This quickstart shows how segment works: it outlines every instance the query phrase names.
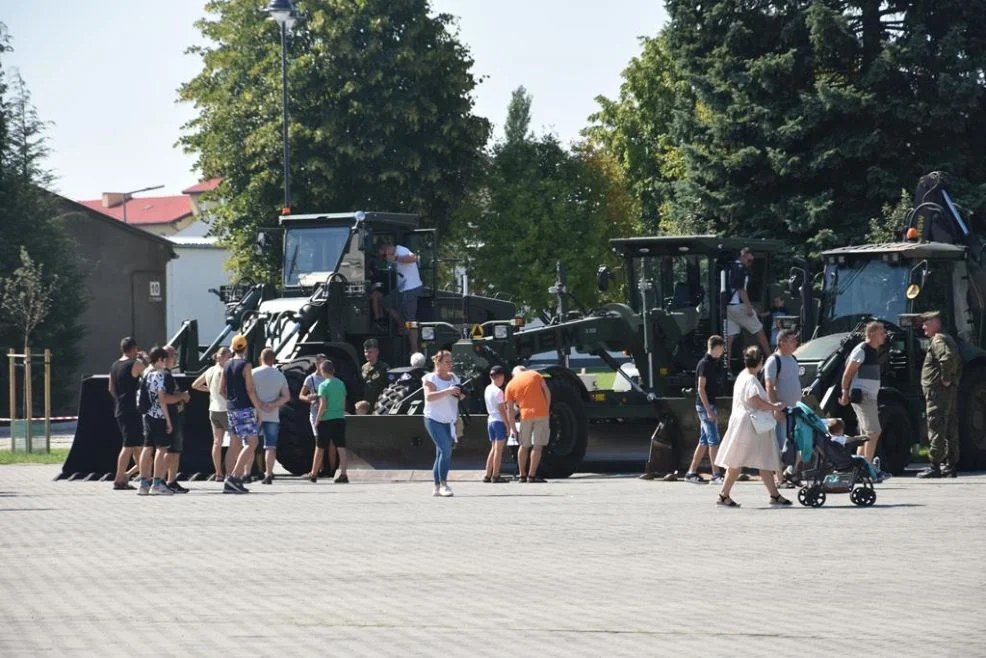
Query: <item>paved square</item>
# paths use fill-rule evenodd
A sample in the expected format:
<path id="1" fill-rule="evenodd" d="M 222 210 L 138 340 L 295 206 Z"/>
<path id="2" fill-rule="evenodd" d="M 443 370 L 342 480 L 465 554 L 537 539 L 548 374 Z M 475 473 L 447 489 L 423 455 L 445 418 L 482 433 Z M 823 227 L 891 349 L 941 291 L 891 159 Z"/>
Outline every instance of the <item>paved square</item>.
<path id="1" fill-rule="evenodd" d="M 831 496 L 824 509 L 770 508 L 760 483 L 738 484 L 733 496 L 745 506 L 737 511 L 714 507 L 714 487 L 613 477 L 581 477 L 539 485 L 454 482 L 455 499 L 431 498 L 429 482 L 360 482 L 361 472 L 353 471 L 351 485 L 311 484 L 286 477 L 247 496 L 220 495 L 216 484 L 191 482 L 192 494 L 167 498 L 139 498 L 132 492 L 113 492 L 108 483 L 52 482 L 57 466 L 0 466 L 0 655 L 218 655 L 238 652 L 253 655 L 437 655 L 476 656 L 665 655 L 682 651 L 702 655 L 983 655 L 986 630 L 982 612 L 986 597 L 986 475 L 929 482 L 899 477 L 880 487 L 877 507 L 857 510 L 845 496 Z"/>

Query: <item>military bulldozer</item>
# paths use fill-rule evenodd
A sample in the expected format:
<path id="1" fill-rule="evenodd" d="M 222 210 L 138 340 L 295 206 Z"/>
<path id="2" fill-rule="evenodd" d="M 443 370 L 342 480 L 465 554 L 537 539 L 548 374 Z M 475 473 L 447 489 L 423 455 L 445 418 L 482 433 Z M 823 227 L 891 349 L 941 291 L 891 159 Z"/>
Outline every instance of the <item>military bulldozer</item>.
<path id="1" fill-rule="evenodd" d="M 420 332 L 430 351 L 451 349 L 455 370 L 466 382 L 471 395 L 459 406 L 467 418 L 465 435 L 456 447 L 455 465 L 461 466 L 465 458 L 480 468 L 489 446 L 485 433 L 485 412 L 482 395 L 491 365 L 526 365 L 543 373 L 551 392 L 550 439 L 542 459 L 541 472 L 545 477 L 565 477 L 592 464 L 631 464 L 639 469 L 646 461 L 651 472 L 671 472 L 685 465 L 698 432 L 694 390 L 696 364 L 706 350 L 708 336 L 725 332 L 727 273 L 741 248 L 750 247 L 755 257 L 748 289 L 753 303 L 764 308 L 768 303 L 768 266 L 783 244 L 776 241 L 721 238 L 716 236 L 662 236 L 611 240 L 612 249 L 621 256 L 626 295 L 624 303 L 610 303 L 593 310 L 572 309 L 562 266 L 556 283 L 550 290 L 558 296 L 558 308 L 542 326 L 522 326 L 510 321 L 492 321 L 471 326 L 430 322 L 419 322 Z M 391 436 L 421 445 L 421 460 L 433 457 L 420 417 L 424 390 L 407 372 L 394 373 L 391 396 L 385 394 L 378 410 L 385 417 L 355 419 L 364 423 L 391 421 Z M 601 389 L 570 366 L 573 351 L 593 357 L 617 374 L 612 388 Z M 606 290 L 616 274 L 602 266 L 598 276 L 599 288 Z M 540 357 L 553 354 L 554 362 L 546 363 Z"/>
<path id="2" fill-rule="evenodd" d="M 359 373 L 363 340 L 377 339 L 383 360 L 394 365 L 409 363 L 409 349 L 404 327 L 393 321 L 375 322 L 371 310 L 371 294 L 396 293 L 399 287 L 398 273 L 377 255 L 379 243 L 403 244 L 416 254 L 425 292 L 417 307 L 420 320 L 467 324 L 514 318 L 515 305 L 507 301 L 450 292 L 439 288 L 436 231 L 421 228 L 417 215 L 376 212 L 292 215 L 281 216 L 278 228 L 262 232 L 257 246 L 262 249 L 282 248 L 283 268 L 279 286 L 241 282 L 220 292 L 227 304 L 226 328 L 208 345 L 200 345 L 196 320 L 186 320 L 169 343 L 179 352 L 178 385 L 188 390 L 192 381 L 211 365 L 214 354 L 235 332 L 247 336 L 249 358 L 255 362 L 265 347 L 272 348 L 291 388 L 292 402 L 282 408 L 278 460 L 288 471 L 299 475 L 310 468 L 314 448 L 307 407 L 296 398 L 306 375 L 313 371 L 316 355 L 323 354 L 335 362 L 337 376 L 347 385 L 349 409 L 363 394 L 363 383 Z M 78 426 L 72 448 L 62 470 L 62 477 L 102 477 L 113 472 L 120 443 L 105 375 L 83 380 Z M 210 453 L 212 438 L 207 415 L 208 396 L 194 390 L 185 414 L 185 446 L 180 469 L 185 475 L 213 473 Z"/>
<path id="3" fill-rule="evenodd" d="M 905 225 L 899 228 L 895 242 L 844 247 L 823 252 L 823 270 L 814 276 L 805 268 L 798 273 L 799 282 L 814 281 L 820 292 L 816 325 L 796 353 L 802 372 L 802 382 L 824 414 L 844 417 L 851 432 L 857 427 L 851 407 L 841 407 L 837 400 L 846 361 L 851 350 L 863 340 L 862 327 L 870 320 L 881 320 L 889 332 L 882 352 L 881 389 L 878 397 L 882 432 L 878 449 L 883 469 L 899 475 L 910 462 L 912 445 L 926 439 L 927 432 L 920 372 L 928 341 L 924 336 L 918 314 L 928 311 L 941 311 L 944 329 L 957 340 L 964 365 L 958 395 L 958 416 L 960 440 L 960 468 L 986 469 L 986 335 L 986 265 L 983 261 L 983 239 L 974 233 L 952 199 L 942 174 L 936 172 L 922 178 Z M 799 286 L 809 296 L 804 305 L 811 305 L 812 285 Z"/>

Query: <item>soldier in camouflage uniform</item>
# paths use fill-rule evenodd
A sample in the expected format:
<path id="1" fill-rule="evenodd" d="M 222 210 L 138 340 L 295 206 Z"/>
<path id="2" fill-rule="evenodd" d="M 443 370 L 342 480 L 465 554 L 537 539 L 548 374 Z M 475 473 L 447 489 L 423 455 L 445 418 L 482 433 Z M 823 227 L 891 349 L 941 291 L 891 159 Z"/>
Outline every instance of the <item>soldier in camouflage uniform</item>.
<path id="1" fill-rule="evenodd" d="M 961 370 L 961 361 L 956 343 L 952 337 L 942 331 L 942 324 L 939 312 L 930 312 L 923 315 L 925 335 L 930 339 L 921 374 L 921 379 L 925 397 L 930 447 L 929 454 L 930 466 L 917 476 L 923 478 L 955 477 L 959 455 L 957 416 L 957 393 Z"/>
<path id="2" fill-rule="evenodd" d="M 372 338 L 364 341 L 364 355 L 367 360 L 363 365 L 361 371 L 364 384 L 364 398 L 369 404 L 372 409 L 377 399 L 388 383 L 387 373 L 389 366 L 384 362 L 379 360 L 379 348 L 377 340 Z"/>

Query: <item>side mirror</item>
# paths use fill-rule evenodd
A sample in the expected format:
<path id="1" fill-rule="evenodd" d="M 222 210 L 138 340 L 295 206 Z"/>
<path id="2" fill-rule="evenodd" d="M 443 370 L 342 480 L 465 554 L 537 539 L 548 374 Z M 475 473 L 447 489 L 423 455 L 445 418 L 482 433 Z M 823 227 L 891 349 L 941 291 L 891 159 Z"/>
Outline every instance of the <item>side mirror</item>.
<path id="1" fill-rule="evenodd" d="M 604 265 L 602 265 L 598 268 L 596 276 L 597 288 L 600 292 L 608 292 L 610 280 L 613 276 L 608 267 Z"/>
<path id="2" fill-rule="evenodd" d="M 905 292 L 905 296 L 909 301 L 913 301 L 920 295 L 925 283 L 928 272 L 928 262 L 925 260 L 917 264 L 910 272 L 908 278 L 908 284 Z"/>

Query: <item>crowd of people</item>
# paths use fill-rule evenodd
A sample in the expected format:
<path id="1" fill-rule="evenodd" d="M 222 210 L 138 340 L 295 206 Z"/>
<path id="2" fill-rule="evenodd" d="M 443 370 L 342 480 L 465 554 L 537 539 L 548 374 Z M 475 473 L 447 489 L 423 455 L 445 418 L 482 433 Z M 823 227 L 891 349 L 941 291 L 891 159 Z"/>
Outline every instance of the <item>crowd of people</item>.
<path id="1" fill-rule="evenodd" d="M 799 366 L 794 354 L 798 346 L 798 332 L 782 328 L 779 318 L 788 313 L 781 298 L 772 299 L 770 340 L 747 293 L 753 253 L 743 248 L 729 272 L 731 291 L 726 308 L 726 337 L 711 335 L 706 352 L 696 365 L 696 411 L 700 425 L 698 443 L 684 480 L 696 483 L 707 482 L 698 472 L 707 455 L 713 484 L 720 484 L 717 505 L 739 507 L 730 495 L 735 481 L 746 478 L 745 469 L 758 470 L 772 505 L 791 505 L 779 489 L 797 487 L 800 460 L 794 445 L 791 412 L 802 399 Z M 119 490 L 134 490 L 129 477 L 139 475 L 138 495 L 171 495 L 189 491 L 176 480 L 183 445 L 184 405 L 190 401 L 189 392 L 180 390 L 171 372 L 178 362 L 173 346 L 156 347 L 147 354 L 139 353 L 134 338 L 121 340 L 121 357 L 111 366 L 108 383 L 122 440 L 113 487 Z M 292 400 L 288 384 L 270 348 L 262 350 L 256 370 L 247 358 L 248 339 L 239 335 L 215 354 L 215 364 L 194 381 L 191 388 L 209 394 L 209 418 L 213 433 L 212 458 L 216 481 L 223 481 L 223 493 L 244 494 L 261 440 L 265 486 L 272 484 L 280 427 L 280 408 Z M 506 443 L 514 443 L 521 483 L 545 482 L 538 471 L 544 447 L 549 443 L 551 392 L 541 374 L 517 365 L 505 386 L 506 369 L 494 365 L 484 396 L 490 446 L 483 482 L 508 482 L 500 473 Z M 929 346 L 922 371 L 930 441 L 929 466 L 918 477 L 955 477 L 958 458 L 957 422 L 954 416 L 961 363 L 955 341 L 943 331 L 939 313 L 926 313 L 923 319 Z M 339 485 L 349 483 L 346 432 L 347 390 L 330 359 L 320 353 L 314 360 L 315 370 L 304 379 L 298 398 L 310 406 L 310 421 L 315 444 L 311 470 L 304 476 L 315 484 L 326 466 Z M 887 337 L 885 326 L 876 320 L 865 325 L 865 339 L 850 353 L 841 381 L 840 405 L 851 405 L 859 426 L 858 456 L 870 465 L 877 483 L 887 478 L 876 455 L 881 431 L 877 399 L 881 386 L 880 349 Z M 421 378 L 424 391 L 424 426 L 437 451 L 433 467 L 434 497 L 452 497 L 448 481 L 453 446 L 461 432 L 458 404 L 465 396 L 448 350 L 433 355 L 433 370 Z M 403 246 L 380 245 L 380 255 L 400 270 L 401 316 L 414 318 L 421 281 L 415 255 Z M 368 414 L 387 384 L 389 366 L 381 360 L 377 340 L 364 341 L 364 397 L 353 405 L 357 414 Z M 743 329 L 753 334 L 758 344 L 743 350 L 743 369 L 735 380 L 727 431 L 720 437 L 718 404 L 728 368 L 724 360 Z M 832 440 L 845 444 L 842 420 L 828 419 Z M 398 311 L 378 296 L 373 303 L 374 315 Z M 425 357 L 416 352 L 411 365 L 424 366 Z M 224 459 L 222 450 L 228 433 L 230 440 Z"/>

